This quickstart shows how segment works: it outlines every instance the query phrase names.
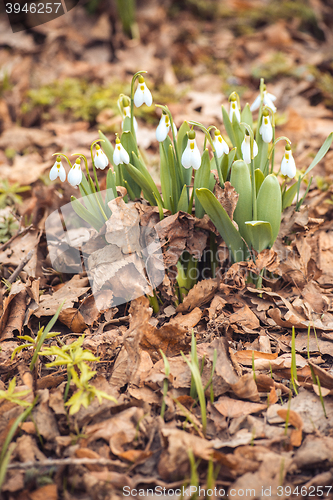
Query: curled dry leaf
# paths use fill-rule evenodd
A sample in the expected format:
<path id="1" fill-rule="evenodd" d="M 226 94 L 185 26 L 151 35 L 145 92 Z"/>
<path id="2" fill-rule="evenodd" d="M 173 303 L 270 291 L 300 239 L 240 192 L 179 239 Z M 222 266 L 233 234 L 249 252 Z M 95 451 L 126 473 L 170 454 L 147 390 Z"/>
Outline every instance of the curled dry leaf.
<path id="1" fill-rule="evenodd" d="M 225 184 L 223 189 L 217 184 L 215 184 L 214 193 L 219 202 L 228 214 L 229 218 L 233 221 L 233 214 L 235 210 L 238 201 L 239 195 L 235 189 L 228 180 Z"/>
<path id="2" fill-rule="evenodd" d="M 303 422 L 299 414 L 292 410 L 285 409 L 281 409 L 277 411 L 277 412 L 280 417 L 286 422 L 296 428 L 292 432 L 290 438 L 290 442 L 292 446 L 299 447 L 302 441 L 302 436 Z"/>
<path id="3" fill-rule="evenodd" d="M 177 312 L 185 312 L 190 311 L 195 308 L 205 304 L 211 300 L 218 288 L 218 283 L 216 279 L 208 279 L 199 282 L 190 290 L 188 294 L 184 299 L 183 303 L 177 307 Z"/>

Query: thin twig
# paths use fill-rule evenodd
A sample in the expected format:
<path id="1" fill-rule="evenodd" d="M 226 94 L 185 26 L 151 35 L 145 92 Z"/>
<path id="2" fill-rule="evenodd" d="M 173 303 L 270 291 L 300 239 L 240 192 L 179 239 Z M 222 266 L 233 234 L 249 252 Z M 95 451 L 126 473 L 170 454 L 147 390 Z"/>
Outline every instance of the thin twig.
<path id="1" fill-rule="evenodd" d="M 109 459 L 101 458 L 92 459 L 88 458 L 70 458 L 58 459 L 51 459 L 40 461 L 30 461 L 19 463 L 13 463 L 8 466 L 8 469 L 23 469 L 38 468 L 59 466 L 74 465 L 95 465 L 108 466 L 115 465 L 119 466 L 119 461 L 113 461 Z"/>
<path id="2" fill-rule="evenodd" d="M 0 252 L 6 250 L 7 247 L 19 236 L 21 236 L 28 232 L 33 226 L 33 224 L 30 224 L 29 226 L 20 231 L 14 235 L 6 242 L 2 245 L 0 247 Z"/>
<path id="3" fill-rule="evenodd" d="M 36 249 L 32 249 L 23 259 L 15 270 L 8 279 L 7 281 L 12 284 L 16 279 L 20 273 L 31 259 L 33 257 L 35 250 Z"/>

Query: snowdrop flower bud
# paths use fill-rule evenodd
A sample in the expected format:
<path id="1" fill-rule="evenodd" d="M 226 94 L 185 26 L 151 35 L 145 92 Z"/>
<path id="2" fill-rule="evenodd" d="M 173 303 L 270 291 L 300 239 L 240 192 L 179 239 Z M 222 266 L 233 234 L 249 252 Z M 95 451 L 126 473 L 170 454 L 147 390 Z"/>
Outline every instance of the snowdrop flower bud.
<path id="1" fill-rule="evenodd" d="M 295 161 L 293 157 L 291 152 L 291 148 L 289 144 L 286 144 L 285 149 L 285 153 L 282 160 L 281 165 L 281 174 L 284 175 L 288 176 L 290 178 L 294 178 L 296 174 L 296 168 Z"/>
<path id="2" fill-rule="evenodd" d="M 270 119 L 269 113 L 267 109 L 264 109 L 262 115 L 262 123 L 260 127 L 259 132 L 261 134 L 263 141 L 267 143 L 271 142 L 271 141 L 273 137 L 273 130 L 272 125 Z"/>
<path id="3" fill-rule="evenodd" d="M 136 107 L 140 107 L 144 102 L 147 106 L 152 106 L 152 95 L 150 91 L 147 87 L 143 77 L 140 75 L 138 81 L 139 79 L 139 83 L 138 86 L 134 95 L 134 103 Z"/>
<path id="4" fill-rule="evenodd" d="M 162 142 L 165 140 L 170 129 L 170 121 L 169 116 L 165 113 L 163 112 L 158 126 L 156 130 L 156 138 L 158 142 Z"/>
<path id="5" fill-rule="evenodd" d="M 61 157 L 57 155 L 56 161 L 52 167 L 50 171 L 49 176 L 50 180 L 52 181 L 56 180 L 57 177 L 59 177 L 60 181 L 64 182 L 66 179 L 66 172 L 61 162 Z"/>
<path id="6" fill-rule="evenodd" d="M 108 164 L 109 162 L 107 157 L 98 144 L 96 146 L 96 152 L 94 158 L 94 163 L 96 168 L 99 169 L 104 170 Z"/>
<path id="7" fill-rule="evenodd" d="M 123 115 L 122 128 L 123 130 L 124 124 L 124 119 L 127 117 L 131 118 L 130 103 L 130 102 L 127 96 L 124 96 L 122 102 L 123 105 L 122 110 Z M 138 124 L 136 119 L 134 116 L 133 121 L 133 122 L 135 133 L 137 133 L 138 128 Z"/>
<path id="8" fill-rule="evenodd" d="M 251 153 L 250 140 L 250 136 L 247 130 L 246 129 L 244 139 L 241 145 L 241 149 L 243 157 L 245 163 L 250 164 L 251 162 Z M 258 153 L 258 147 L 256 142 L 254 139 L 253 144 L 253 157 L 256 157 Z"/>
<path id="9" fill-rule="evenodd" d="M 80 158 L 77 158 L 76 161 L 68 174 L 68 182 L 74 187 L 76 187 L 81 183 L 82 179 L 81 162 Z"/>
<path id="10" fill-rule="evenodd" d="M 235 114 L 237 121 L 240 122 L 241 118 L 236 95 L 233 93 L 230 97 L 230 103 L 229 118 L 232 123 L 233 115 Z"/>
<path id="11" fill-rule="evenodd" d="M 172 123 L 173 127 L 173 132 L 176 139 L 177 137 L 177 132 L 178 134 L 177 128 L 174 122 Z"/>
<path id="12" fill-rule="evenodd" d="M 127 152 L 122 145 L 119 138 L 117 136 L 116 141 L 116 145 L 114 150 L 113 159 L 114 165 L 119 165 L 120 163 L 129 164 L 129 156 Z"/>
<path id="13" fill-rule="evenodd" d="M 188 140 L 187 145 L 182 155 L 181 162 L 185 169 L 192 167 L 196 170 L 200 169 L 201 161 L 201 156 L 195 140 L 195 133 L 192 129 L 188 134 Z"/>
<path id="14" fill-rule="evenodd" d="M 228 154 L 229 152 L 229 148 L 227 144 L 223 138 L 222 137 L 220 131 L 216 129 L 214 135 L 213 143 L 216 153 L 217 157 L 219 158 L 224 154 Z"/>
<path id="15" fill-rule="evenodd" d="M 266 87 L 267 86 L 264 86 L 263 95 L 263 104 L 267 106 L 275 113 L 277 109 L 273 103 L 276 99 L 276 98 L 277 97 L 272 94 L 267 92 Z M 259 109 L 261 101 L 261 95 L 259 94 L 256 98 L 252 105 L 250 106 L 250 110 L 253 111 Z"/>

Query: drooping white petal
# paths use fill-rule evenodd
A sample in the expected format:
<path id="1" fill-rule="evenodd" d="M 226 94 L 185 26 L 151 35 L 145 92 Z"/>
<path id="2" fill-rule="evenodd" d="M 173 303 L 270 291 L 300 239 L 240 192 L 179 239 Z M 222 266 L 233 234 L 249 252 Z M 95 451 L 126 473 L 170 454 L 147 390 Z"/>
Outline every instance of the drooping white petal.
<path id="1" fill-rule="evenodd" d="M 250 136 L 245 135 L 245 137 L 241 145 L 241 149 L 243 157 L 245 163 L 250 164 L 251 162 L 251 155 L 250 140 Z M 253 144 L 253 157 L 256 157 L 258 153 L 258 147 L 256 142 L 254 139 Z"/>
<path id="2" fill-rule="evenodd" d="M 259 133 L 261 134 L 263 141 L 267 143 L 271 142 L 271 141 L 273 137 L 273 130 L 271 122 L 269 116 L 263 116 L 262 121 L 261 128 L 260 126 Z"/>
<path id="3" fill-rule="evenodd" d="M 134 103 L 136 107 L 140 107 L 144 102 L 147 106 L 152 106 L 152 95 L 150 91 L 147 87 L 145 82 L 143 82 L 138 84 L 138 86 L 134 95 Z"/>
<path id="4" fill-rule="evenodd" d="M 50 180 L 52 181 L 56 180 L 57 177 L 59 177 L 60 181 L 64 182 L 66 179 L 66 172 L 61 162 L 56 161 L 52 167 L 50 171 L 49 176 Z"/>
<path id="5" fill-rule="evenodd" d="M 233 117 L 234 113 L 238 122 L 242 121 L 241 120 L 240 112 L 238 106 L 237 101 L 230 101 L 229 118 L 232 123 Z"/>
<path id="6" fill-rule="evenodd" d="M 276 100 L 276 96 L 266 91 L 266 94 L 269 99 L 274 102 Z"/>
<path id="7" fill-rule="evenodd" d="M 113 157 L 113 161 L 114 165 L 118 165 L 121 163 L 129 164 L 129 156 L 127 152 L 124 148 L 121 143 L 116 142 L 116 145 L 114 151 Z"/>
<path id="8" fill-rule="evenodd" d="M 287 151 L 283 157 L 281 164 L 281 174 L 284 175 L 288 176 L 290 178 L 294 178 L 296 174 L 296 166 L 295 161 L 290 151 Z"/>
<path id="9" fill-rule="evenodd" d="M 82 179 L 82 173 L 80 165 L 77 163 L 75 163 L 68 174 L 68 182 L 74 187 L 78 186 L 81 183 Z"/>
<path id="10" fill-rule="evenodd" d="M 129 155 L 122 145 L 121 146 L 120 157 L 122 161 L 122 163 L 126 164 L 130 164 L 129 163 L 130 160 Z"/>
<path id="11" fill-rule="evenodd" d="M 170 128 L 170 123 L 169 121 L 167 126 L 166 121 L 167 116 L 163 114 L 161 118 L 158 126 L 156 130 L 156 138 L 158 142 L 163 142 L 166 138 Z"/>
<path id="12" fill-rule="evenodd" d="M 214 137 L 213 144 L 216 151 L 217 157 L 219 158 L 224 154 L 228 154 L 229 152 L 229 148 L 227 144 L 220 134 Z"/>
<path id="13" fill-rule="evenodd" d="M 177 128 L 174 122 L 173 123 L 173 131 L 176 138 L 177 138 L 177 132 L 178 134 Z"/>
<path id="14" fill-rule="evenodd" d="M 274 113 L 278 110 L 277 109 L 270 97 L 269 97 L 267 93 L 264 93 L 264 101 L 263 101 L 265 105 L 269 107 Z"/>
<path id="15" fill-rule="evenodd" d="M 186 147 L 182 155 L 181 162 L 184 167 L 185 168 L 189 168 L 193 167 L 196 170 L 200 168 L 201 162 L 201 155 L 196 143 L 195 139 L 189 139 Z"/>
<path id="16" fill-rule="evenodd" d="M 152 95 L 150 91 L 144 82 L 144 88 L 145 86 L 144 93 L 144 100 L 145 104 L 149 107 L 152 105 L 153 100 Z"/>
<path id="17" fill-rule="evenodd" d="M 259 94 L 254 101 L 250 107 L 250 111 L 252 112 L 258 109 L 259 109 L 261 100 L 260 98 L 260 94 Z"/>
<path id="18" fill-rule="evenodd" d="M 94 163 L 96 168 L 99 169 L 104 170 L 108 164 L 109 162 L 107 157 L 104 152 L 100 149 L 95 151 L 97 152 L 96 153 L 94 157 Z"/>

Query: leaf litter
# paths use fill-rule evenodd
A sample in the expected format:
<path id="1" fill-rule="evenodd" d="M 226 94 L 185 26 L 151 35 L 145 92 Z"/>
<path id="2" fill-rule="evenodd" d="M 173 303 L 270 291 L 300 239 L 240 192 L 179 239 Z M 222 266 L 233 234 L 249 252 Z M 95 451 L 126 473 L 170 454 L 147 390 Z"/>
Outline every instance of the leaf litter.
<path id="1" fill-rule="evenodd" d="M 32 84 L 39 89 L 56 79 L 83 78 L 112 86 L 115 73 L 121 81 L 137 67 L 147 67 L 155 85 L 173 85 L 181 96 L 183 83 L 192 87 L 187 96 L 169 105 L 177 123 L 190 116 L 209 124 L 216 121 L 218 104 L 225 103 L 228 86 L 233 78 L 244 87 L 243 99 L 253 99 L 252 79 L 274 67 L 278 56 L 283 63 L 271 86 L 286 113 L 278 131 L 297 140 L 296 160 L 307 166 L 313 153 L 332 124 L 332 109 L 319 102 L 328 98 L 321 79 L 331 61 L 328 50 L 333 16 L 330 6 L 316 1 L 316 30 L 323 31 L 325 41 L 315 38 L 318 31 L 306 33 L 299 17 L 283 19 L 257 29 L 238 23 L 254 11 L 246 3 L 232 2 L 235 15 L 224 29 L 209 16 L 202 22 L 188 9 L 177 23 L 169 20 L 163 7 L 152 1 L 149 9 L 138 8 L 142 40 L 136 46 L 117 29 L 112 47 L 107 43 L 114 15 L 96 14 L 94 22 L 79 5 L 62 19 L 53 21 L 52 32 L 42 25 L 29 33 L 21 32 L 14 38 L 6 21 L 1 21 L 0 63 L 8 72 L 11 90 L 0 89 L 0 178 L 33 186 L 32 195 L 25 194 L 18 213 L 35 224 L 0 250 L 1 277 L 7 279 L 31 251 L 35 252 L 9 290 L 1 285 L 0 354 L 0 390 L 5 391 L 11 378 L 17 376 L 16 392 L 29 390 L 32 401 L 35 389 L 28 369 L 33 353 L 28 347 L 11 361 L 11 353 L 21 342 L 18 335 L 35 334 L 64 302 L 56 327 L 62 342 L 68 346 L 84 332 L 83 347 L 101 358 L 92 367 L 98 372 L 91 384 L 117 398 L 117 402 L 96 400 L 86 409 L 82 407 L 75 417 L 69 416 L 63 400 L 67 376 L 65 369 L 45 366 L 53 359 L 40 360 L 36 373 L 38 400 L 31 416 L 12 437 L 15 445 L 2 491 L 6 498 L 95 498 L 119 498 L 124 486 L 145 489 L 154 486 L 179 487 L 192 476 L 189 449 L 195 458 L 200 485 L 206 485 L 208 464 L 212 461 L 218 487 L 270 489 L 274 499 L 279 486 L 331 486 L 332 414 L 333 249 L 332 240 L 332 158 L 328 156 L 316 169 L 317 176 L 328 184 L 327 190 L 311 189 L 307 205 L 298 212 L 286 210 L 274 249 L 260 253 L 256 261 L 257 270 L 265 268 L 274 274 L 259 292 L 246 283 L 246 275 L 255 266 L 247 262 L 224 268 L 216 278 L 198 282 L 176 308 L 169 277 L 159 286 L 164 302 L 158 314 L 154 314 L 147 297 L 138 297 L 129 305 L 109 308 L 111 297 L 101 288 L 118 273 L 112 266 L 115 251 L 134 256 L 136 248 L 125 248 L 120 239 L 110 242 L 112 256 L 98 255 L 98 248 L 90 272 L 100 275 L 92 291 L 86 273 L 66 274 L 51 269 L 44 236 L 44 223 L 47 215 L 69 201 L 71 192 L 67 187 L 60 195 L 39 180 L 51 165 L 50 154 L 58 147 L 81 148 L 96 137 L 96 123 L 104 123 L 93 104 L 86 116 L 75 117 L 67 110 L 67 124 L 61 106 L 35 103 L 28 113 L 21 107 Z M 163 250 L 164 261 L 171 270 L 184 250 L 197 256 L 205 249 L 211 224 L 182 212 L 159 221 L 158 211 L 137 203 L 131 212 L 138 225 L 155 227 L 169 248 Z M 198 360 L 207 404 L 207 426 L 204 432 L 200 407 L 191 393 L 191 371 L 180 352 L 190 359 L 192 329 L 196 335 Z M 0 443 L 4 443 L 12 425 L 25 408 L 0 399 Z M 297 396 L 291 389 L 292 342 L 291 327 L 295 327 Z M 152 130 L 141 122 L 150 156 L 156 155 Z M 235 193 L 230 189 L 221 193 L 231 215 L 235 207 Z M 109 109 L 109 132 L 120 124 Z M 76 26 L 79 18 L 86 27 L 86 36 L 81 36 Z M 159 416 L 163 398 L 167 401 L 164 419 Z M 163 350 L 169 364 L 169 375 L 159 351 Z M 221 263 L 226 253 L 223 242 L 219 248 Z M 309 65 L 315 66 L 320 73 L 314 79 Z M 207 93 L 207 81 L 216 90 L 216 94 Z M 139 281 L 128 272 L 126 279 L 133 283 Z M 110 224 L 126 214 L 121 209 Z M 142 274 L 136 259 L 130 263 Z M 69 489 L 63 493 L 64 477 Z M 118 56 L 110 63 L 114 49 Z M 55 337 L 47 345 L 57 345 Z M 24 75 L 35 74 L 34 81 Z M 97 53 L 101 59 L 93 65 Z M 165 380 L 169 391 L 164 395 Z"/>

